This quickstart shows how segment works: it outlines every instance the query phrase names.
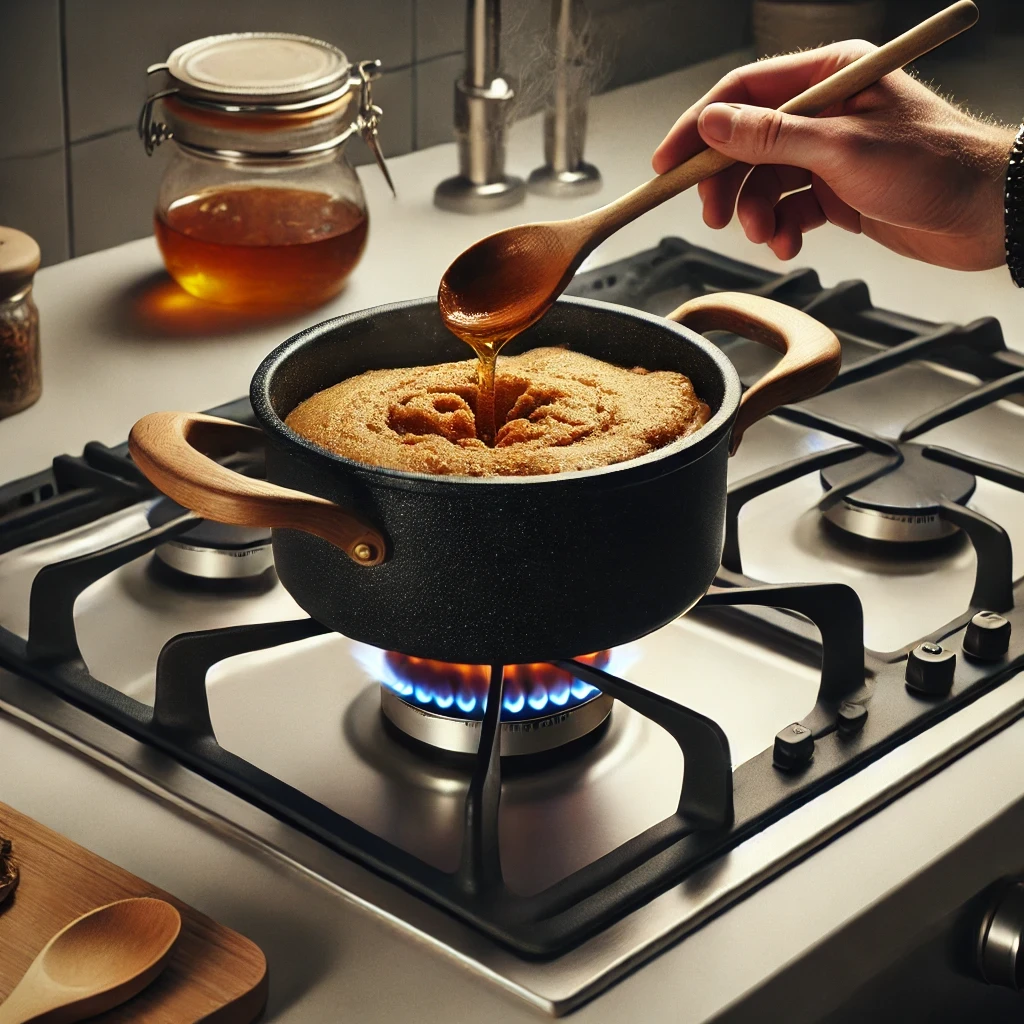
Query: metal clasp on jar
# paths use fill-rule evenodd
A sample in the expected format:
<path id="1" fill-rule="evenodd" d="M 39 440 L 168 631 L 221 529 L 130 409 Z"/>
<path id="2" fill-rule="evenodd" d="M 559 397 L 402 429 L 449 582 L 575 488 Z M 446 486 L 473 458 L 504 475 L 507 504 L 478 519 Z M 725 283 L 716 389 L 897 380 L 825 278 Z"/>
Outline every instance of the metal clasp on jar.
<path id="1" fill-rule="evenodd" d="M 178 88 L 168 88 L 148 95 L 140 112 L 137 123 L 137 132 L 144 145 L 147 156 L 152 156 L 155 149 L 165 141 L 174 137 L 167 123 L 153 121 L 153 109 L 156 102 L 169 96 L 177 94 Z M 147 68 L 147 76 L 168 71 L 168 65 L 162 62 L 151 65 Z"/>
<path id="2" fill-rule="evenodd" d="M 377 127 L 383 114 L 381 108 L 372 102 L 371 83 L 380 76 L 381 61 L 377 60 L 360 61 L 356 67 L 360 83 L 360 106 L 358 115 L 355 123 L 359 129 L 364 141 L 373 154 L 378 166 L 385 178 L 393 196 L 398 197 L 379 144 Z"/>

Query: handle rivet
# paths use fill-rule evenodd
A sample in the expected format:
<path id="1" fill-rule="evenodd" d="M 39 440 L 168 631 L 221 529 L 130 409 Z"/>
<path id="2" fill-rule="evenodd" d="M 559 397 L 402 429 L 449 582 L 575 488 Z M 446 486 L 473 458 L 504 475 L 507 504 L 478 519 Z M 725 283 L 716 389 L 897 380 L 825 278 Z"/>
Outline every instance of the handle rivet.
<path id="1" fill-rule="evenodd" d="M 374 554 L 374 550 L 369 544 L 363 543 L 358 543 L 353 549 L 353 553 L 356 559 L 363 562 L 367 562 L 372 561 Z"/>

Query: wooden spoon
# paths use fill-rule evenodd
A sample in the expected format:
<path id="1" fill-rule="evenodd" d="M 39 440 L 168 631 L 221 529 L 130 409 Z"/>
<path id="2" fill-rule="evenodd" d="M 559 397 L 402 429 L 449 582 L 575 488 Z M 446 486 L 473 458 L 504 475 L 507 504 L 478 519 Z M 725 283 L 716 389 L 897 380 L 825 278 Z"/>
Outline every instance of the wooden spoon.
<path id="1" fill-rule="evenodd" d="M 736 162 L 712 149 L 707 149 L 675 168 L 651 180 L 597 211 L 571 219 L 522 225 L 494 233 L 471 246 L 454 261 L 443 276 L 438 295 L 441 316 L 451 331 L 478 351 L 490 351 L 494 356 L 504 343 L 539 320 L 565 288 L 587 255 L 613 232 L 667 200 Z M 852 96 L 972 26 L 978 19 L 978 9 L 971 0 L 961 0 L 788 101 L 779 110 L 810 117 Z"/>
<path id="2" fill-rule="evenodd" d="M 149 985 L 165 967 L 180 932 L 181 919 L 177 910 L 164 900 L 135 897 L 105 905 L 77 918 L 55 935 L 39 953 L 13 991 L 0 1006 L 0 1024 L 68 1024 L 98 1015 L 128 1000 Z"/>

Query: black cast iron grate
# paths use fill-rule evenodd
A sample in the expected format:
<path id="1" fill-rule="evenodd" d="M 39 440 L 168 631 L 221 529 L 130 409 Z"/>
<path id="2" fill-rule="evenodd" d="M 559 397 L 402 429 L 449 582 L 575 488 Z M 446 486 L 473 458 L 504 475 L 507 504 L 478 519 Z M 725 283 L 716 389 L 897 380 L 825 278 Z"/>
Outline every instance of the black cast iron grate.
<path id="1" fill-rule="evenodd" d="M 1015 608 L 1009 540 L 999 525 L 951 502 L 942 512 L 965 531 L 979 556 L 974 594 L 964 614 L 926 638 L 957 654 L 957 672 L 948 694 L 929 697 L 910 691 L 903 680 L 910 647 L 886 655 L 864 650 L 861 602 L 852 588 L 836 583 L 767 585 L 743 575 L 736 522 L 742 505 L 771 488 L 867 451 L 884 456 L 871 478 L 896 468 L 902 457 L 893 442 L 793 406 L 775 415 L 836 435 L 849 445 L 806 456 L 734 484 L 730 489 L 722 571 L 697 612 L 754 610 L 761 628 L 814 648 L 822 666 L 817 702 L 806 718 L 781 730 L 773 747 L 732 771 L 727 738 L 713 720 L 580 661 L 556 663 L 667 729 L 679 745 L 687 765 L 675 813 L 596 861 L 531 897 L 515 895 L 503 881 L 497 837 L 501 784 L 498 725 L 503 673 L 492 665 L 488 708 L 466 798 L 462 855 L 457 869 L 449 874 L 396 847 L 218 745 L 206 695 L 207 670 L 222 659 L 311 637 L 327 630 L 310 619 L 241 626 L 178 635 L 158 655 L 155 705 L 142 704 L 93 677 L 79 651 L 74 622 L 74 602 L 88 585 L 196 525 L 190 513 L 103 550 L 44 567 L 33 580 L 28 641 L 0 627 L 0 662 L 336 850 L 453 913 L 524 957 L 549 958 L 568 950 L 782 816 L 1024 668 L 1024 614 Z M 984 381 L 974 392 L 905 427 L 907 438 L 1003 397 L 1024 392 L 1024 358 L 1006 350 L 996 320 L 941 327 L 872 308 L 865 285 L 854 281 L 824 291 L 811 270 L 778 276 L 668 238 L 658 248 L 576 279 L 572 292 L 643 306 L 721 289 L 756 291 L 806 309 L 838 332 L 875 340 L 880 352 L 843 371 L 836 388 L 923 356 L 978 375 Z M 90 443 L 80 458 L 59 457 L 52 469 L 0 489 L 0 551 L 57 534 L 157 494 L 130 463 L 125 445 L 112 448 Z M 1012 625 L 1010 650 L 996 662 L 981 662 L 963 653 L 964 634 L 971 616 L 982 608 L 1002 614 Z M 925 456 L 1023 492 L 1024 474 L 928 445 Z M 844 479 L 821 499 L 823 508 L 868 482 L 864 472 Z M 251 423 L 247 400 L 211 412 Z"/>

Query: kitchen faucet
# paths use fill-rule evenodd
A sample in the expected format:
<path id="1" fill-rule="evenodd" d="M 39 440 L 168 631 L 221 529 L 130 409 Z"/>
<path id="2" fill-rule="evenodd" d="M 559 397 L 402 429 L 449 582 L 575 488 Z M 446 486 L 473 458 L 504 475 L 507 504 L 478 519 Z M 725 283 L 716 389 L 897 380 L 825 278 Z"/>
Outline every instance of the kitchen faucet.
<path id="1" fill-rule="evenodd" d="M 441 182 L 435 190 L 434 201 L 440 208 L 459 212 L 474 213 L 506 208 L 522 201 L 526 190 L 522 179 L 505 174 L 505 136 L 515 97 L 515 83 L 500 70 L 500 0 L 467 0 L 465 67 L 462 77 L 456 81 L 454 93 L 454 124 L 459 156 L 459 174 Z"/>

